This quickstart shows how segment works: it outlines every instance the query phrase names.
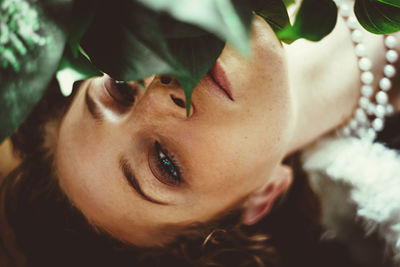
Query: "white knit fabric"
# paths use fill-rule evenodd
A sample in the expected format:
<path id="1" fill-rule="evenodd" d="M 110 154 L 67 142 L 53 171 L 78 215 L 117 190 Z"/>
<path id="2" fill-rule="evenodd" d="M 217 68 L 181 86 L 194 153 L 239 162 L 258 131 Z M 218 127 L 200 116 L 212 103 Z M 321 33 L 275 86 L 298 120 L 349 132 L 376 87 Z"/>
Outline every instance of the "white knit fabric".
<path id="1" fill-rule="evenodd" d="M 303 168 L 313 176 L 313 183 L 317 188 L 324 188 L 317 185 L 322 183 L 338 185 L 344 188 L 341 195 L 332 196 L 329 191 L 336 190 L 331 186 L 328 191 L 320 192 L 320 197 L 330 198 L 330 202 L 337 201 L 340 205 L 332 203 L 333 208 L 324 215 L 328 220 L 327 225 L 331 224 L 338 231 L 345 229 L 336 225 L 341 221 L 328 213 L 335 213 L 339 216 L 347 217 L 347 221 L 357 222 L 357 218 L 361 219 L 366 235 L 373 232 L 378 232 L 384 239 L 388 248 L 392 249 L 396 266 L 400 266 L 400 156 L 397 151 L 386 148 L 383 144 L 373 143 L 355 138 L 350 138 L 327 137 L 312 145 L 302 153 Z"/>

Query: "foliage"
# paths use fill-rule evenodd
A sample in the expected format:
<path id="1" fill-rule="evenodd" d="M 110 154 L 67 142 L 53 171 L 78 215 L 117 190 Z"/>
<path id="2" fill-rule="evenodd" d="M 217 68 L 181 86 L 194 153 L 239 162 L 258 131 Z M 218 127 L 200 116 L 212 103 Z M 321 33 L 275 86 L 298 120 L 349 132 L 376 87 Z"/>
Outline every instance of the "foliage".
<path id="1" fill-rule="evenodd" d="M 336 24 L 337 14 L 337 8 L 334 2 L 330 0 L 304 0 L 297 14 L 295 22 L 293 26 L 289 24 L 278 33 L 278 37 L 286 43 L 291 43 L 300 38 L 305 38 L 312 41 L 318 41 L 331 32 Z M 318 16 L 315 15 L 316 10 L 318 10 Z"/>
<path id="2" fill-rule="evenodd" d="M 294 0 L 140 0 L 0 0 L 0 60 L 2 64 L 0 75 L 0 141 L 10 135 L 23 121 L 41 97 L 45 88 L 58 70 L 57 77 L 62 86 L 70 87 L 74 80 L 87 78 L 105 72 L 118 79 L 125 80 L 140 80 L 152 74 L 169 74 L 178 78 L 185 92 L 188 104 L 194 87 L 212 66 L 227 41 L 245 56 L 249 53 L 249 35 L 253 13 L 258 14 L 266 20 L 284 42 L 290 43 L 300 38 L 316 41 L 320 40 L 332 31 L 336 23 L 337 9 L 332 0 L 304 0 L 292 26 L 286 8 L 294 4 Z M 360 22 L 366 29 L 372 32 L 382 34 L 398 31 L 400 27 L 400 5 L 398 0 L 356 0 L 355 11 Z M 24 16 L 16 16 L 22 12 L 30 12 L 31 23 L 29 38 L 14 25 L 24 22 Z M 6 41 L 5 32 L 15 37 L 13 42 Z M 14 7 L 14 11 L 10 12 L 10 2 Z"/>
<path id="3" fill-rule="evenodd" d="M 72 1 L 52 1 L 48 0 L 43 2 L 39 9 L 36 3 L 30 3 L 30 5 L 20 6 L 13 7 L 17 16 L 6 16 L 10 10 L 4 5 L 8 4 L 12 5 L 14 1 L 0 1 L 0 35 L 3 36 L 7 30 L 9 36 L 15 35 L 14 41 L 20 40 L 17 46 L 24 47 L 26 51 L 21 53 L 21 48 L 17 48 L 5 38 L 0 41 L 0 46 L 4 46 L 4 50 L 0 52 L 0 62 L 8 61 L 10 64 L 3 64 L 0 70 L 0 142 L 8 136 L 23 122 L 34 106 L 39 101 L 57 69 L 64 50 L 64 46 L 67 40 L 67 33 L 64 29 L 63 25 L 72 5 Z M 21 23 L 34 34 L 27 35 L 25 31 L 21 32 Z M 15 21 L 15 27 L 7 27 L 7 25 Z M 46 45 L 41 41 L 43 37 L 46 37 Z M 41 21 L 35 19 L 35 12 Z M 54 8 L 61 5 L 62 9 Z M 52 12 L 50 16 L 47 12 Z M 25 21 L 31 19 L 33 21 Z"/>
<path id="4" fill-rule="evenodd" d="M 377 0 L 380 2 L 391 5 L 396 7 L 400 7 L 400 2 L 397 0 Z"/>
<path id="5" fill-rule="evenodd" d="M 2 4 L 2 8 L 4 12 L 0 18 L 1 31 L 0 34 L 0 51 L 3 55 L 1 59 L 0 64 L 3 68 L 7 68 L 9 64 L 17 73 L 20 69 L 20 65 L 15 55 L 18 54 L 22 56 L 26 55 L 28 50 L 32 48 L 35 45 L 43 46 L 46 42 L 46 39 L 39 35 L 37 32 L 39 28 L 39 19 L 37 11 L 29 5 L 30 4 L 22 0 L 4 0 Z"/>
<path id="6" fill-rule="evenodd" d="M 400 19 L 400 1 L 390 0 L 382 0 L 379 2 L 372 2 L 369 0 L 357 0 L 355 4 L 355 13 L 361 25 L 370 32 L 378 34 L 383 33 L 391 33 L 399 31 Z M 384 4 L 384 2 L 391 4 L 391 5 Z"/>

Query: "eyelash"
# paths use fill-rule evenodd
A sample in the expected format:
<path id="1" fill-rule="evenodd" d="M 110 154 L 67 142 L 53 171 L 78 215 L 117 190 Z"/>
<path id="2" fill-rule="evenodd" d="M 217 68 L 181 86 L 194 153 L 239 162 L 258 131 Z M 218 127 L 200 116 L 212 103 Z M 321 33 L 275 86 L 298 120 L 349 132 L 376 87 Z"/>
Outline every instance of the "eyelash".
<path id="1" fill-rule="evenodd" d="M 180 167 L 174 156 L 172 155 L 166 150 L 156 141 L 155 144 L 155 152 L 157 165 L 157 169 L 158 169 L 162 176 L 160 181 L 167 185 L 176 186 L 182 183 L 182 178 L 181 174 Z"/>

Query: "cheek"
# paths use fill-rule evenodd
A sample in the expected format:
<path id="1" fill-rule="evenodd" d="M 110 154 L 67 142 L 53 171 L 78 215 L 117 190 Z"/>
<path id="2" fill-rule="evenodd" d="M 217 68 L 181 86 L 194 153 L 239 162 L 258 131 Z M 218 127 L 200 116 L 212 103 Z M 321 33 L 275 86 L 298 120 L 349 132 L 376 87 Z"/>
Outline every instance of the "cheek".
<path id="1" fill-rule="evenodd" d="M 295 125 L 295 104 L 293 92 L 289 86 L 289 82 L 286 58 L 284 51 L 277 40 L 273 32 L 269 32 L 269 28 L 264 25 L 259 25 L 254 27 L 252 42 L 252 55 L 248 60 L 236 54 L 235 50 L 227 49 L 223 59 L 227 62 L 229 74 L 237 96 L 236 102 L 241 106 L 234 115 L 235 122 L 241 125 L 236 130 L 248 136 L 248 142 L 256 141 L 261 143 L 260 147 L 271 153 L 275 153 L 274 151 L 285 149 L 285 144 L 288 143 Z"/>
<path id="2" fill-rule="evenodd" d="M 188 137 L 179 139 L 184 141 L 182 145 L 189 148 L 190 154 L 185 158 L 190 158 L 190 173 L 194 175 L 191 178 L 192 187 L 197 191 L 192 195 L 206 198 L 200 201 L 220 203 L 217 205 L 227 205 L 232 203 L 246 195 L 264 182 L 269 176 L 274 167 L 279 160 L 280 154 L 274 150 L 274 144 L 273 140 L 265 139 L 265 133 L 261 134 L 263 138 L 262 140 L 259 135 L 259 130 L 247 127 L 239 122 L 235 124 L 227 126 L 223 123 L 206 127 L 192 127 L 188 128 L 181 134 Z M 199 202 L 199 199 L 193 199 L 194 202 Z"/>
<path id="3" fill-rule="evenodd" d="M 109 170 L 107 161 L 103 156 L 105 151 L 99 151 L 100 146 L 93 143 L 93 139 L 82 138 L 73 135 L 73 128 L 64 134 L 62 128 L 60 135 L 56 155 L 56 162 L 57 170 L 61 186 L 70 198 L 83 210 L 85 214 L 90 214 L 94 208 L 107 208 L 110 202 L 106 201 L 113 190 L 109 183 L 110 179 L 103 179 L 103 177 L 113 177 Z M 107 192 L 103 188 L 108 188 Z"/>
<path id="4" fill-rule="evenodd" d="M 289 85 L 289 81 L 286 58 L 283 50 L 276 42 L 269 49 L 265 49 L 265 43 L 260 40 L 255 49 L 255 56 L 251 62 L 252 69 L 249 74 L 248 84 L 251 84 L 255 90 L 251 94 L 252 100 L 249 104 L 252 109 L 252 115 L 249 119 L 253 120 L 252 126 L 253 137 L 258 139 L 261 144 L 258 148 L 256 146 L 254 151 L 266 154 L 269 153 L 273 155 L 284 153 L 292 135 L 294 130 L 296 117 L 295 110 L 295 100 L 294 95 Z"/>
<path id="5" fill-rule="evenodd" d="M 111 160 L 116 158 L 116 146 L 108 143 L 109 138 L 106 138 L 107 133 L 98 131 L 94 123 L 84 116 L 84 111 L 78 100 L 73 105 L 61 124 L 55 157 L 57 171 L 59 179 L 60 185 L 73 203 L 91 220 L 102 214 L 119 209 L 116 205 L 119 201 L 120 205 L 126 203 L 117 199 L 121 196 L 118 181 L 115 176 L 117 164 Z M 109 213 L 110 220 L 114 217 L 114 213 Z"/>
<path id="6" fill-rule="evenodd" d="M 64 136 L 61 131 L 59 142 L 59 148 L 56 154 L 56 161 L 60 186 L 74 205 L 78 207 L 91 223 L 99 226 L 118 238 L 125 240 L 134 240 L 134 242 L 141 242 L 148 239 L 148 231 L 153 229 L 151 224 L 155 221 L 149 219 L 145 209 L 141 207 L 141 203 L 132 198 L 132 192 L 128 186 L 123 182 L 122 177 L 118 176 L 117 164 L 109 159 L 117 159 L 117 155 L 111 150 L 105 149 L 113 146 L 104 142 L 99 139 L 86 140 L 82 142 L 67 137 L 72 135 Z M 137 232 L 135 228 L 147 230 Z"/>

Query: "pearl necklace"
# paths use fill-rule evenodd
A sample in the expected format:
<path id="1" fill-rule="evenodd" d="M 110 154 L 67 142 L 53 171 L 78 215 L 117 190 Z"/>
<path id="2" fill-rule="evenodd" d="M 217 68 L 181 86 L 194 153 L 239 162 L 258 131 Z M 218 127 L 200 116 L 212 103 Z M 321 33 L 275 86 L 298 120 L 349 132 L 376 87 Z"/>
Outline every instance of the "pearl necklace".
<path id="1" fill-rule="evenodd" d="M 361 72 L 360 78 L 362 83 L 361 90 L 361 96 L 359 100 L 358 106 L 348 124 L 342 127 L 338 131 L 339 135 L 346 136 L 354 136 L 362 139 L 366 139 L 372 142 L 376 139 L 377 133 L 383 130 L 386 116 L 393 113 L 393 106 L 388 103 L 388 96 L 387 92 L 391 89 L 392 83 L 390 79 L 395 76 L 396 70 L 393 64 L 398 60 L 399 56 L 395 48 L 397 44 L 397 40 L 395 36 L 391 35 L 384 35 L 384 41 L 386 52 L 385 56 L 386 63 L 383 69 L 384 76 L 380 79 L 378 92 L 372 97 L 374 89 L 372 86 L 374 79 L 374 74 L 371 72 L 372 62 L 367 56 L 366 46 L 362 43 L 364 35 L 359 26 L 358 22 L 348 4 L 339 4 L 340 0 L 335 2 L 340 8 L 340 13 L 346 22 L 351 32 L 351 37 L 354 44 L 354 50 L 358 60 L 358 65 Z"/>

